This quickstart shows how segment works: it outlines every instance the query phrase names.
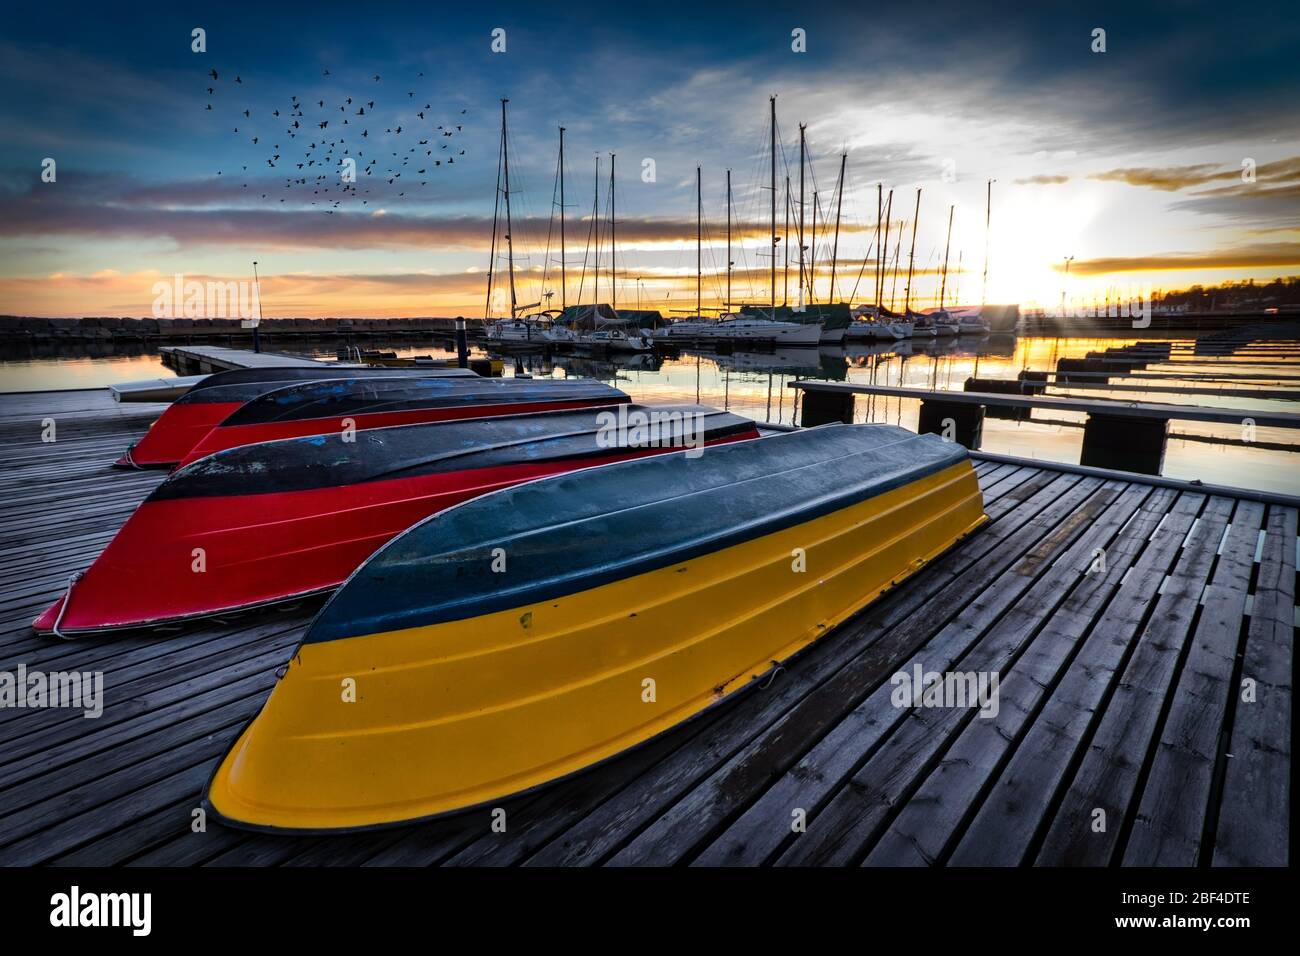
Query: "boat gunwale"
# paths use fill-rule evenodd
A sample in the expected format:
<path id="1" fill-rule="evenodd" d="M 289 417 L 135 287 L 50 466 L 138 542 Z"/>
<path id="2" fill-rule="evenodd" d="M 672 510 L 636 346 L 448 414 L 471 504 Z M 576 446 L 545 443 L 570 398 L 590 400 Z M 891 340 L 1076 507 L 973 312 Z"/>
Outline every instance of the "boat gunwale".
<path id="1" fill-rule="evenodd" d="M 273 439 L 225 448 L 188 462 L 176 469 L 144 498 L 141 504 L 156 501 L 188 500 L 211 497 L 216 498 L 245 497 L 255 494 L 281 494 L 354 484 L 359 485 L 396 479 L 401 476 L 392 472 L 385 472 L 350 481 L 286 490 L 281 489 L 263 492 L 237 492 L 229 494 L 173 495 L 165 493 L 168 486 L 178 478 L 195 478 L 185 473 L 196 466 L 222 456 L 254 449 L 271 450 L 266 446 L 281 446 L 286 442 L 317 443 L 323 435 L 307 435 Z M 583 413 L 607 413 L 619 405 L 595 405 L 552 409 L 537 412 L 523 411 L 507 415 L 408 423 L 361 430 L 358 435 L 368 439 L 401 429 L 423 429 L 444 426 L 495 425 L 516 420 L 535 420 L 547 417 Z M 597 433 L 600 426 L 567 432 L 519 438 L 480 446 L 450 450 L 403 467 L 407 471 L 435 461 L 444 461 L 529 444 Z M 632 403 L 621 405 L 629 410 L 669 410 L 675 412 L 703 414 L 706 419 L 712 416 L 729 416 L 737 420 L 720 433 L 715 438 L 757 429 L 759 423 L 727 411 L 701 405 L 654 406 Z M 607 450 L 623 449 L 634 450 L 633 446 L 619 445 Z"/>
<path id="2" fill-rule="evenodd" d="M 336 411 L 304 417 L 282 417 L 316 403 L 327 401 L 328 397 L 308 399 L 282 410 L 280 415 L 255 421 L 234 421 L 242 413 L 255 411 L 255 406 L 280 404 L 279 400 L 295 390 L 304 390 L 317 386 L 342 386 L 351 382 L 364 383 L 371 381 L 465 383 L 484 389 L 483 399 L 501 399 L 496 401 L 487 400 L 474 403 L 450 402 L 446 406 L 428 405 L 427 400 L 411 399 L 419 403 L 411 409 L 389 409 L 385 411 L 398 411 L 442 407 L 460 407 L 489 406 L 518 403 L 524 404 L 563 401 L 577 401 L 599 397 L 615 401 L 630 402 L 630 397 L 620 389 L 595 379 L 526 379 L 441 376 L 425 377 L 419 374 L 407 376 L 380 376 L 355 379 L 344 378 L 302 382 L 267 392 L 246 402 L 215 426 L 212 430 L 288 423 L 334 417 L 376 414 L 386 410 L 378 407 L 394 401 L 379 401 L 343 412 Z M 518 380 L 521 389 L 535 387 L 542 383 L 555 382 L 553 386 L 543 384 L 540 393 L 550 389 L 558 391 L 567 386 L 575 392 L 590 391 L 590 396 L 576 395 L 572 399 L 543 396 L 524 402 L 509 394 Z M 608 391 L 598 395 L 599 388 Z M 452 387 L 446 389 L 454 395 Z"/>

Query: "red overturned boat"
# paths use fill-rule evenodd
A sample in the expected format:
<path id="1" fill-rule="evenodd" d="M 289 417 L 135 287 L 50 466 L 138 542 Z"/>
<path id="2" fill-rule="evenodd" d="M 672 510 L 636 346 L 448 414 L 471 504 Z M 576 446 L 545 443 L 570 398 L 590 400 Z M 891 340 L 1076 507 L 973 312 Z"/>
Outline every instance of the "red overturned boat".
<path id="1" fill-rule="evenodd" d="M 378 369 L 293 366 L 230 370 L 209 375 L 168 407 L 139 442 L 130 447 L 116 464 L 121 467 L 153 468 L 174 466 L 212 429 L 247 402 L 267 393 L 290 385 L 321 380 L 408 377 L 478 377 L 468 369 Z"/>
<path id="2" fill-rule="evenodd" d="M 180 461 L 181 467 L 218 451 L 249 444 L 311 435 L 351 437 L 364 429 L 628 403 L 628 394 L 598 381 L 577 379 L 479 378 L 406 378 L 366 378 L 311 382 L 281 388 L 248 401 L 215 426 Z"/>
<path id="3" fill-rule="evenodd" d="M 275 603 L 335 588 L 384 543 L 430 515 L 480 495 L 537 478 L 639 457 L 761 437 L 754 422 L 742 417 L 702 406 L 658 406 L 653 409 L 632 405 L 617 409 L 592 408 L 366 430 L 349 443 L 310 437 L 247 445 L 208 456 L 173 473 L 141 504 L 102 553 L 65 595 L 32 624 L 36 630 L 65 636 L 163 624 Z"/>

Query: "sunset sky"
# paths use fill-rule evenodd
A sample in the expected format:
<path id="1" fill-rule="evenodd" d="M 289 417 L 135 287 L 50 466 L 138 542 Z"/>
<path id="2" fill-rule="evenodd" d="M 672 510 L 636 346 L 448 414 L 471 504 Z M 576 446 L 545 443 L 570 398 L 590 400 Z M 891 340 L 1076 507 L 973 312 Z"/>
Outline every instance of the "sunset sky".
<path id="1" fill-rule="evenodd" d="M 818 189 L 818 297 L 827 298 L 838 154 L 848 152 L 835 298 L 871 301 L 877 184 L 895 190 L 890 246 L 905 221 L 904 271 L 917 187 L 922 188 L 914 296 L 928 306 L 937 294 L 949 205 L 955 205 L 948 297 L 977 302 L 983 293 L 985 182 L 994 178 L 988 300 L 1057 306 L 1069 255 L 1071 296 L 1300 273 L 1300 27 L 1293 3 L 1212 3 L 1040 5 L 1014 16 L 1001 5 L 925 3 L 884 14 L 869 4 L 820 7 L 658 3 L 590 5 L 425 4 L 195 5 L 14 6 L 0 28 L 0 140 L 6 172 L 0 190 L 0 313 L 24 315 L 148 315 L 159 278 L 245 279 L 258 259 L 266 315 L 326 316 L 483 314 L 503 97 L 509 97 L 513 234 L 521 303 L 539 301 L 543 269 L 558 306 L 558 233 L 547 250 L 559 125 L 566 129 L 569 301 L 575 301 L 586 255 L 583 300 L 592 301 L 590 231 L 595 156 L 600 155 L 604 215 L 610 152 L 617 154 L 618 304 L 682 310 L 695 304 L 695 167 L 702 166 L 706 228 L 704 304 L 718 301 L 724 264 L 725 170 L 732 169 L 736 226 L 734 300 L 767 301 L 767 97 L 777 94 L 781 177 L 798 177 L 798 123 L 806 123 L 810 154 L 807 217 Z M 337 160 L 356 159 L 357 187 L 343 193 Z M 206 30 L 206 52 L 191 52 L 193 28 Z M 791 51 L 793 29 L 806 31 L 807 53 Z M 1094 28 L 1105 29 L 1105 53 L 1092 52 Z M 491 50 L 495 28 L 505 29 L 505 53 Z M 55 160 L 55 182 L 41 181 L 45 159 Z M 609 299 L 606 249 L 599 297 Z"/>

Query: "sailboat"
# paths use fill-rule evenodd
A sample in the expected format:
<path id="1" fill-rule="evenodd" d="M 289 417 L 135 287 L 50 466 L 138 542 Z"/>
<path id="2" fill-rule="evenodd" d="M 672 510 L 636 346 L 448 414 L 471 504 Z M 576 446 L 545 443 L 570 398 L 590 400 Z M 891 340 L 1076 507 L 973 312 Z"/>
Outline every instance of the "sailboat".
<path id="1" fill-rule="evenodd" d="M 930 312 L 938 321 L 942 321 L 949 325 L 955 325 L 958 335 L 987 335 L 990 328 L 977 309 L 969 308 L 946 308 L 946 291 L 953 215 L 954 207 L 950 207 L 950 213 L 944 257 L 943 276 L 941 284 L 939 308 Z"/>
<path id="2" fill-rule="evenodd" d="M 904 301 L 904 316 L 913 323 L 915 329 L 928 328 L 931 334 L 939 338 L 954 337 L 957 333 L 956 323 L 949 320 L 947 314 L 942 312 L 922 313 L 911 308 L 911 294 L 914 275 L 916 235 L 919 224 L 919 210 L 922 190 L 917 188 L 916 198 Z"/>
<path id="3" fill-rule="evenodd" d="M 804 327 L 802 331 L 788 330 L 780 340 L 780 344 L 842 344 L 844 335 L 852 320 L 850 308 L 846 303 L 815 304 L 804 299 L 804 281 L 801 277 L 799 305 L 777 305 L 776 262 L 777 258 L 776 175 L 776 96 L 770 97 L 770 191 L 771 197 L 770 220 L 771 249 L 770 280 L 771 304 L 742 305 L 739 316 L 733 317 L 736 322 L 753 322 L 761 320 L 776 324 L 792 324 Z M 803 192 L 803 129 L 801 125 L 801 205 Z M 802 204 L 799 218 L 802 224 Z M 803 254 L 801 238 L 800 259 Z M 811 329 L 817 330 L 815 338 Z M 803 234 L 800 224 L 799 235 Z"/>
<path id="4" fill-rule="evenodd" d="M 609 189 L 610 273 L 611 302 L 597 303 L 589 307 L 580 306 L 567 310 L 560 320 L 568 336 L 567 342 L 576 348 L 602 352 L 633 353 L 653 351 L 653 341 L 619 317 L 616 308 L 616 256 L 615 154 L 611 153 Z M 599 297 L 599 267 L 600 251 L 599 234 L 597 225 L 595 276 L 596 299 Z M 599 158 L 597 158 L 597 169 L 593 223 L 599 207 Z"/>
<path id="5" fill-rule="evenodd" d="M 702 171 L 697 166 L 697 300 L 696 317 L 671 324 L 662 334 L 667 340 L 706 343 L 722 341 L 734 343 L 761 344 L 777 347 L 815 347 L 820 343 L 821 325 L 779 320 L 762 315 L 757 307 L 748 307 L 739 314 L 727 313 L 717 320 L 704 319 L 702 315 Z M 728 171 L 728 222 L 727 243 L 728 301 L 730 297 L 731 239 L 730 223 L 731 205 L 730 171 Z"/>
<path id="6" fill-rule="evenodd" d="M 514 262 L 508 139 L 507 110 L 508 99 L 502 97 L 498 182 L 494 205 L 494 214 L 485 310 L 485 326 L 487 339 L 496 342 L 519 342 L 544 341 L 539 331 L 535 336 L 531 325 L 517 317 L 518 307 L 516 295 Z M 504 199 L 505 225 L 504 239 L 507 251 L 510 302 L 508 319 L 492 320 L 492 295 L 497 253 L 499 218 L 502 201 Z"/>
<path id="7" fill-rule="evenodd" d="M 952 316 L 961 335 L 984 335 L 996 331 L 1000 333 L 1014 333 L 1019 316 L 1019 305 L 990 305 L 986 304 L 989 258 L 991 211 L 991 188 L 993 180 L 987 182 L 986 210 L 985 260 L 983 278 L 984 291 L 979 306 L 964 306 L 952 307 L 947 310 Z"/>
<path id="8" fill-rule="evenodd" d="M 881 196 L 882 186 L 878 183 L 878 211 L 876 233 L 874 240 L 877 252 L 876 279 L 876 301 L 874 305 L 860 306 L 853 310 L 854 320 L 845 333 L 845 340 L 875 342 L 892 342 L 910 339 L 913 334 L 913 323 L 902 318 L 885 313 L 879 303 L 882 200 Z"/>

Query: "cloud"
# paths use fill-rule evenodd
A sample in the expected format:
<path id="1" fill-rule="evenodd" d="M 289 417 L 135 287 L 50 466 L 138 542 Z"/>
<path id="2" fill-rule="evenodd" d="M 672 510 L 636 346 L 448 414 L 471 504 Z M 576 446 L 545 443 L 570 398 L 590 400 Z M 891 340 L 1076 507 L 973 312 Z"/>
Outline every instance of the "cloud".
<path id="1" fill-rule="evenodd" d="M 94 238 L 165 238 L 182 247 L 246 246 L 254 236 L 259 247 L 271 249 L 422 249 L 442 251 L 486 251 L 491 246 L 492 218 L 481 215 L 452 215 L 445 212 L 396 212 L 379 206 L 380 198 L 367 207 L 327 213 L 301 200 L 270 210 L 258 202 L 242 205 L 242 189 L 210 179 L 146 186 L 116 175 L 78 175 L 62 170 L 58 183 L 34 185 L 24 192 L 0 193 L 0 237 L 75 236 Z M 620 217 L 618 224 L 620 251 L 693 241 L 697 229 L 694 217 Z M 526 218 L 515 220 L 516 246 L 546 235 L 547 219 Z M 753 219 L 731 223 L 735 243 L 767 237 L 769 223 Z M 571 248 L 577 249 L 585 240 L 591 218 L 569 218 Z M 843 224 L 842 236 L 875 230 L 873 224 Z M 710 231 L 717 240 L 717 222 L 710 223 Z"/>
<path id="2" fill-rule="evenodd" d="M 1121 168 L 1093 174 L 1090 178 L 1095 180 L 1121 182 L 1130 185 L 1168 191 L 1175 191 L 1225 178 L 1233 173 L 1220 171 L 1219 164 L 1198 164 L 1194 165 L 1158 168 L 1148 167 Z"/>
<path id="3" fill-rule="evenodd" d="M 1020 185 L 1056 185 L 1063 184 L 1070 181 L 1070 177 L 1065 175 L 1036 175 L 1030 177 L 1014 180 L 1015 184 Z"/>
<path id="4" fill-rule="evenodd" d="M 1166 167 L 1136 167 L 1115 169 L 1093 174 L 1090 178 L 1103 181 L 1113 181 L 1165 191 L 1176 191 L 1223 181 L 1235 180 L 1243 182 L 1246 160 L 1236 168 L 1223 168 L 1221 164 L 1213 163 Z M 1300 181 L 1300 156 L 1256 165 L 1254 171 L 1256 181 L 1266 183 Z M 1211 190 L 1198 195 L 1208 195 L 1216 191 Z"/>
<path id="5" fill-rule="evenodd" d="M 1125 257 L 1107 257 L 1073 261 L 1070 266 L 1071 275 L 1095 275 L 1204 269 L 1251 269 L 1275 267 L 1289 268 L 1300 265 L 1300 242 L 1280 242 L 1249 245 L 1234 249 L 1192 253 L 1171 253 Z M 1064 266 L 1057 266 L 1059 272 Z"/>

